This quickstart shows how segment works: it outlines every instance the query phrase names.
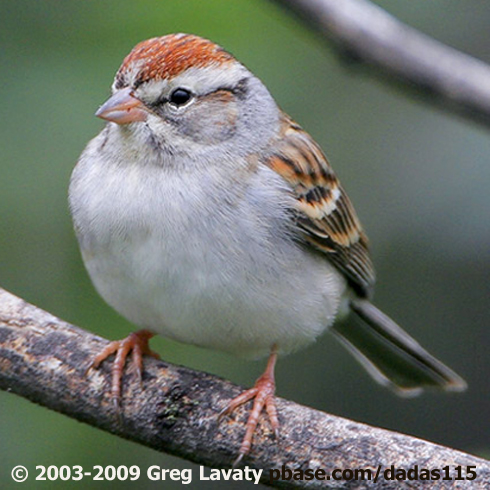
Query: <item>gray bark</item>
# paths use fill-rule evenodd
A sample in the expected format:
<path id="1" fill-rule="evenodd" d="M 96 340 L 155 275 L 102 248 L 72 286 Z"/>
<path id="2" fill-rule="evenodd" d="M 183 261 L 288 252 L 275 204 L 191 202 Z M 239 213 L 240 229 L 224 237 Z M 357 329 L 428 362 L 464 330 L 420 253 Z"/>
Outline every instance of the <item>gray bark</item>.
<path id="1" fill-rule="evenodd" d="M 122 437 L 161 451 L 182 457 L 199 464 L 217 468 L 230 468 L 238 453 L 249 407 L 240 407 L 231 417 L 224 417 L 218 424 L 218 412 L 243 389 L 218 377 L 146 357 L 142 388 L 133 372 L 126 373 L 123 382 L 123 396 L 120 416 L 116 413 L 110 397 L 110 360 L 103 363 L 100 369 L 86 371 L 92 359 L 109 342 L 67 323 L 11 294 L 0 288 L 0 388 L 15 393 L 41 405 Z M 490 488 L 490 463 L 470 455 L 408 436 L 369 426 L 331 415 L 278 398 L 277 403 L 281 427 L 279 440 L 275 440 L 267 420 L 263 416 L 251 452 L 241 465 L 264 470 L 262 477 L 264 483 L 270 483 L 270 470 L 284 465 L 293 469 L 322 469 L 329 473 L 336 469 L 369 469 L 373 471 L 371 480 L 363 481 L 312 480 L 308 481 L 275 481 L 274 485 L 295 488 L 392 488 L 418 488 L 424 481 L 391 481 L 384 478 L 382 473 L 393 465 L 397 468 L 441 469 L 449 465 L 452 478 L 456 476 L 456 467 L 461 466 L 464 479 L 468 465 L 476 472 L 476 480 L 444 481 L 431 482 L 439 488 Z M 376 483 L 373 478 L 379 466 L 380 472 Z"/>

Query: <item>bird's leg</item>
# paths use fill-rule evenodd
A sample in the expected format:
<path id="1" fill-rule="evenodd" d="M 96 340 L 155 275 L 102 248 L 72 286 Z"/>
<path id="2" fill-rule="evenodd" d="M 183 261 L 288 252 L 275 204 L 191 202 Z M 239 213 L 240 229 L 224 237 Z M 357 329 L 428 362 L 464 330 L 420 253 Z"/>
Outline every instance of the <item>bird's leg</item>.
<path id="1" fill-rule="evenodd" d="M 231 413 L 239 406 L 254 398 L 253 406 L 246 425 L 246 432 L 240 448 L 238 457 L 235 461 L 233 467 L 237 466 L 245 455 L 250 451 L 252 442 L 253 435 L 257 426 L 260 413 L 265 409 L 269 419 L 276 438 L 278 437 L 279 425 L 277 414 L 276 404 L 274 396 L 275 392 L 275 386 L 274 369 L 277 358 L 277 350 L 275 345 L 271 351 L 265 371 L 257 380 L 254 387 L 244 392 L 232 400 L 220 414 L 220 417 Z"/>
<path id="2" fill-rule="evenodd" d="M 107 347 L 94 358 L 89 368 L 98 368 L 103 361 L 111 355 L 115 353 L 116 355 L 112 370 L 111 394 L 116 410 L 120 408 L 121 392 L 121 385 L 124 367 L 128 356 L 132 350 L 131 362 L 136 371 L 140 384 L 142 383 L 143 360 L 143 355 L 149 355 L 159 360 L 160 356 L 149 348 L 149 341 L 155 334 L 148 330 L 140 330 L 132 333 L 124 339 L 110 342 Z"/>

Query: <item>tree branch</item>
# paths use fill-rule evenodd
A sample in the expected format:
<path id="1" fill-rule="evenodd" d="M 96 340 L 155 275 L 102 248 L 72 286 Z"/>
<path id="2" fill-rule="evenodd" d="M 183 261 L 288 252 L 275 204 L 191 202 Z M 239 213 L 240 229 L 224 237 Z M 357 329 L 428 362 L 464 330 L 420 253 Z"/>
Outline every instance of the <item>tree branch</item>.
<path id="1" fill-rule="evenodd" d="M 149 358 L 145 358 L 144 390 L 140 387 L 132 373 L 125 375 L 123 387 L 122 416 L 117 417 L 110 399 L 110 363 L 106 362 L 99 370 L 86 371 L 91 359 L 106 345 L 107 341 L 69 324 L 9 293 L 0 288 L 0 388 L 99 428 L 158 450 L 186 458 L 197 463 L 217 468 L 230 467 L 238 452 L 248 407 L 240 407 L 232 417 L 225 418 L 218 424 L 218 413 L 230 399 L 240 392 L 239 387 L 215 376 Z M 380 465 L 382 471 L 393 465 L 398 468 L 442 468 L 449 464 L 453 478 L 456 466 L 462 465 L 464 475 L 467 466 L 474 466 L 478 476 L 474 482 L 490 482 L 490 463 L 467 454 L 407 436 L 342 419 L 278 398 L 278 408 L 281 425 L 280 440 L 275 441 L 267 421 L 263 421 L 255 437 L 252 453 L 243 462 L 251 468 L 264 469 L 262 480 L 269 484 L 269 469 L 278 468 L 285 464 L 290 468 L 321 468 L 330 473 L 336 468 L 376 468 Z M 339 481 L 275 481 L 276 485 L 305 488 L 336 488 Z M 452 487 L 452 481 L 443 481 L 439 489 Z M 403 488 L 404 482 L 397 482 L 398 487 Z"/>
<path id="2" fill-rule="evenodd" d="M 468 55 L 464 54 L 433 39 L 400 22 L 377 6 L 365 0 L 274 0 L 303 19 L 308 27 L 318 32 L 334 44 L 342 54 L 347 54 L 350 60 L 362 62 L 374 76 L 381 77 L 399 86 L 412 89 L 417 95 L 423 95 L 431 102 L 446 110 L 462 115 L 472 120 L 486 125 L 490 125 L 490 66 Z"/>

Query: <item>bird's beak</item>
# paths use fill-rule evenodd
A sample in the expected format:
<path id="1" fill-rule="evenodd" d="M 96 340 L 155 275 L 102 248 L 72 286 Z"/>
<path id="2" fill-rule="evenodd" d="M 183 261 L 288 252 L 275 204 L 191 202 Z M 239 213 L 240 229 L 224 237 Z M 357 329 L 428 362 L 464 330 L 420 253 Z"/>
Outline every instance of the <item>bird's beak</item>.
<path id="1" fill-rule="evenodd" d="M 95 114 L 98 117 L 108 121 L 114 122 L 121 125 L 139 121 L 144 121 L 148 118 L 148 113 L 145 109 L 143 103 L 132 95 L 132 91 L 130 87 L 125 88 L 117 91 L 99 108 Z"/>

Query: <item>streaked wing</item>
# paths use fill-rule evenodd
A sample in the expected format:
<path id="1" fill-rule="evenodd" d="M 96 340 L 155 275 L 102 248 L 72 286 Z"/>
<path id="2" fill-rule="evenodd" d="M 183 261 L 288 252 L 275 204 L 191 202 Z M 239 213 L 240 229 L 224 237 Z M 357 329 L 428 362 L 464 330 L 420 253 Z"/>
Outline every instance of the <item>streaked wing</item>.
<path id="1" fill-rule="evenodd" d="M 306 241 L 325 254 L 328 259 L 344 274 L 352 288 L 362 297 L 369 297 L 375 281 L 375 275 L 368 248 L 368 241 L 349 198 L 341 186 L 322 150 L 306 132 L 285 114 L 280 140 L 274 142 L 274 151 L 264 163 L 284 178 L 291 186 L 297 198 L 297 222 L 304 234 Z"/>

